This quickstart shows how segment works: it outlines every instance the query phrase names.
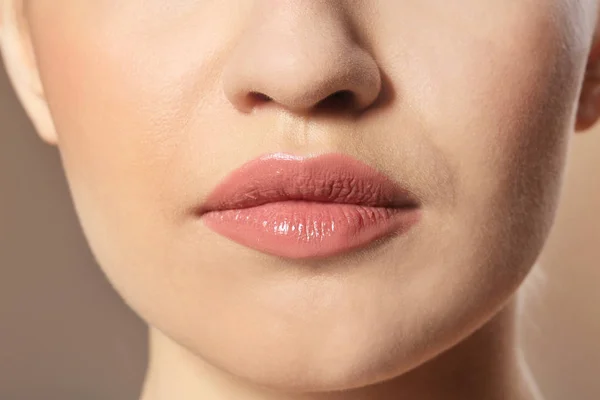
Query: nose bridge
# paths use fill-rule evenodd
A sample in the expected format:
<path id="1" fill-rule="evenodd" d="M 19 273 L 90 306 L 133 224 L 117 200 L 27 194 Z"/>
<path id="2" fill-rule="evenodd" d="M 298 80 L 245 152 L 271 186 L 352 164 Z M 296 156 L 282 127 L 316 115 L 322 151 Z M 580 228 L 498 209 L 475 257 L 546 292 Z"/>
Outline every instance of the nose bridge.
<path id="1" fill-rule="evenodd" d="M 285 7 L 276 7 L 272 10 L 262 9 L 261 16 L 251 23 L 230 54 L 223 71 L 223 89 L 230 102 L 242 111 L 248 112 L 266 99 L 290 110 L 306 112 L 330 97 L 353 99 L 347 105 L 353 108 L 365 108 L 375 101 L 380 92 L 381 80 L 378 66 L 373 56 L 353 40 L 352 27 L 341 7 L 336 7 L 327 2 L 306 2 L 300 4 L 293 2 Z"/>

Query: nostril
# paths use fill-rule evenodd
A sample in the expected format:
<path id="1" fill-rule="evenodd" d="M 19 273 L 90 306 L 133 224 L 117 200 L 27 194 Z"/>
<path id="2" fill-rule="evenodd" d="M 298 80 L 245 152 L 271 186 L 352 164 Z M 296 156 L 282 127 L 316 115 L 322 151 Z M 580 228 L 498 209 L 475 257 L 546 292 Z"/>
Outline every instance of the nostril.
<path id="1" fill-rule="evenodd" d="M 258 92 L 250 92 L 248 95 L 249 100 L 253 103 L 258 104 L 260 104 L 271 101 L 273 99 L 268 96 L 262 93 Z"/>
<path id="2" fill-rule="evenodd" d="M 353 92 L 348 90 L 342 90 L 334 93 L 322 100 L 317 104 L 317 108 L 324 109 L 342 109 L 353 108 L 355 101 L 355 96 Z"/>
<path id="3" fill-rule="evenodd" d="M 341 90 L 331 94 L 314 105 L 315 111 L 336 112 L 352 109 L 357 105 L 357 101 L 355 93 L 350 90 Z M 264 93 L 256 91 L 251 91 L 246 94 L 245 101 L 246 104 L 250 109 L 261 106 L 274 101 L 274 99 Z"/>

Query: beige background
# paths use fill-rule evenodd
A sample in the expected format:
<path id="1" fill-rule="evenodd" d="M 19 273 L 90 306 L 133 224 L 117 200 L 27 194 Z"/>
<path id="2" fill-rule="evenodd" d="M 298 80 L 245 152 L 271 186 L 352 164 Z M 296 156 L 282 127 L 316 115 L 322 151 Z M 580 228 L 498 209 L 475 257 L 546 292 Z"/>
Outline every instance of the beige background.
<path id="1" fill-rule="evenodd" d="M 146 332 L 143 324 L 115 293 L 95 263 L 84 239 L 71 202 L 57 150 L 39 140 L 17 101 L 4 73 L 0 68 L 0 400 L 135 400 L 139 394 L 146 361 Z M 552 233 L 533 275 L 528 281 L 524 305 L 523 334 L 526 356 L 547 400 L 600 400 L 600 130 L 573 138 L 561 207 Z"/>

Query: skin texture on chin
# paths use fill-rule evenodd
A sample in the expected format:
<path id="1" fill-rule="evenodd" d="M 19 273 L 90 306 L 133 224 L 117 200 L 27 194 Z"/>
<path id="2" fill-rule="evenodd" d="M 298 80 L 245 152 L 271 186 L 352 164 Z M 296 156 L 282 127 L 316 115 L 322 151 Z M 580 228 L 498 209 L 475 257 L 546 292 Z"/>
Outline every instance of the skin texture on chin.
<path id="1" fill-rule="evenodd" d="M 30 87 L 37 87 L 53 123 L 42 123 L 45 140 L 57 144 L 81 225 L 97 262 L 126 303 L 155 330 L 208 364 L 251 383 L 286 392 L 321 392 L 351 389 L 392 379 L 425 363 L 473 333 L 505 306 L 537 259 L 553 223 L 595 21 L 593 1 L 532 0 L 483 2 L 479 0 L 371 1 L 289 1 L 39 0 L 29 3 L 25 13 L 34 61 L 27 70 L 27 86 L 12 76 L 24 100 Z M 423 219 L 407 236 L 395 238 L 367 250 L 324 260 L 294 261 L 272 257 L 233 243 L 205 228 L 193 211 L 228 173 L 250 159 L 273 151 L 306 156 L 339 151 L 363 161 L 415 189 L 423 201 Z M 318 103 L 340 89 L 351 91 L 363 99 L 359 110 L 346 108 L 320 109 Z M 248 95 L 255 91 L 268 96 L 269 103 Z M 336 79 L 349 71 L 362 79 Z M 29 111 L 33 119 L 43 111 Z"/>

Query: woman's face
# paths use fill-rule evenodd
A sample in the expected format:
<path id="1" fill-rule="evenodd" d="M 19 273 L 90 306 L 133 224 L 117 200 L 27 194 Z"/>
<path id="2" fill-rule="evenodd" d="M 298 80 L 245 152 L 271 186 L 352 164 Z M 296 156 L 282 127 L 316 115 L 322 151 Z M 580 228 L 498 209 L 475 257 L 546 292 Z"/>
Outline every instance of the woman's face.
<path id="1" fill-rule="evenodd" d="M 77 211 L 94 256 L 118 292 L 144 320 L 210 363 L 256 382 L 280 388 L 321 390 L 354 387 L 400 374 L 448 348 L 493 316 L 519 285 L 540 252 L 552 223 L 592 32 L 594 0 L 448 1 L 444 0 L 302 1 L 231 0 L 227 1 L 163 0 L 38 0 L 28 4 L 27 14 L 45 96 L 56 127 L 56 138 Z M 260 155 L 283 152 L 303 157 L 340 152 L 363 161 L 420 194 L 420 219 L 409 232 L 361 249 L 325 258 L 299 259 L 280 257 L 240 245 L 205 226 L 196 209 L 230 172 Z M 324 103 L 320 101 L 343 89 L 360 101 Z"/>

